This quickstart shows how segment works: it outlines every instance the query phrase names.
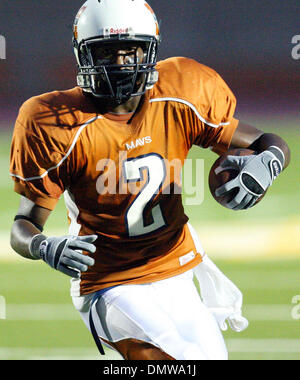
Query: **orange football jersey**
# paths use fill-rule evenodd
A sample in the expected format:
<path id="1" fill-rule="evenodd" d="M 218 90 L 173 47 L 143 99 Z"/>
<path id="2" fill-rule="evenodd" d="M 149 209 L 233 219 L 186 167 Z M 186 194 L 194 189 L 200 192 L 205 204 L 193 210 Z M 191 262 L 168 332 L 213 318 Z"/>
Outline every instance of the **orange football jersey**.
<path id="1" fill-rule="evenodd" d="M 221 153 L 227 150 L 238 123 L 233 117 L 236 104 L 235 97 L 220 76 L 213 70 L 190 59 L 184 58 L 171 58 L 158 63 L 159 80 L 155 86 L 145 94 L 142 106 L 134 115 L 101 114 L 89 97 L 78 87 L 65 91 L 56 91 L 31 98 L 22 105 L 16 122 L 11 149 L 11 175 L 15 182 L 15 191 L 43 207 L 52 211 L 60 197 L 64 192 L 70 226 L 70 234 L 79 235 L 97 234 L 95 265 L 81 275 L 79 294 L 87 294 L 107 287 L 125 283 L 139 284 L 164 279 L 184 272 L 201 262 L 201 255 L 197 251 L 187 224 L 188 219 L 182 206 L 180 171 L 193 144 Z"/>

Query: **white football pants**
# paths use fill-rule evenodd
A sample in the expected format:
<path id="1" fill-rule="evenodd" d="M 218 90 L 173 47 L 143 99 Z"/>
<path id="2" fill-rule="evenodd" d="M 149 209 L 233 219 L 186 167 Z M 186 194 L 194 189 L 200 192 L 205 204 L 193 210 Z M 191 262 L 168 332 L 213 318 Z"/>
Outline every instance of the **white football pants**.
<path id="1" fill-rule="evenodd" d="M 115 342 L 125 339 L 132 338 L 148 342 L 159 348 L 177 360 L 228 360 L 228 354 L 222 334 L 214 317 L 207 307 L 203 304 L 193 280 L 193 271 L 189 270 L 183 274 L 161 281 L 140 285 L 124 285 L 113 288 L 100 297 L 93 312 L 93 318 L 96 330 L 99 336 L 109 341 Z M 72 297 L 74 305 L 89 329 L 89 312 L 93 293 L 85 296 Z"/>

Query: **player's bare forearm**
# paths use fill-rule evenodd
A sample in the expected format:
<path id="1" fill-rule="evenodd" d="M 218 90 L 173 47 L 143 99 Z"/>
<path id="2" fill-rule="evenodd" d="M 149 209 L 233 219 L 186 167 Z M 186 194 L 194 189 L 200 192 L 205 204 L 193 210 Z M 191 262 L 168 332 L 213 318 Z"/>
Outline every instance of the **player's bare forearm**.
<path id="1" fill-rule="evenodd" d="M 267 150 L 270 146 L 275 146 L 281 149 L 284 154 L 285 158 L 285 162 L 283 168 L 284 169 L 289 165 L 290 161 L 290 150 L 286 142 L 279 136 L 275 134 L 267 133 L 265 133 L 261 136 L 250 145 L 249 148 L 257 152 L 261 152 Z"/>
<path id="2" fill-rule="evenodd" d="M 242 122 L 239 122 L 239 125 L 234 135 L 231 143 L 231 147 L 236 148 L 246 148 L 251 149 L 259 153 L 264 151 L 273 146 L 280 148 L 284 154 L 285 160 L 283 170 L 289 165 L 290 161 L 290 150 L 286 142 L 279 136 L 275 134 L 271 133 L 266 133 L 250 125 L 246 124 Z"/>
<path id="3" fill-rule="evenodd" d="M 51 211 L 42 207 L 37 206 L 30 200 L 22 196 L 21 196 L 19 208 L 17 214 L 19 219 L 14 222 L 11 229 L 11 238 L 10 236 L 11 247 L 19 254 L 25 258 L 34 259 L 32 255 L 30 254 L 29 249 L 30 242 L 32 241 L 33 236 L 41 233 L 41 229 L 36 226 L 42 228 L 46 222 L 46 221 L 49 216 Z"/>
<path id="4" fill-rule="evenodd" d="M 21 219 L 14 222 L 11 231 L 11 241 L 10 239 L 11 246 L 14 250 L 16 252 L 23 257 L 30 259 L 34 259 L 32 255 L 30 254 L 29 250 L 29 246 L 31 241 L 34 236 L 41 233 L 41 231 L 35 227 L 32 223 L 23 219 Z"/>
<path id="5" fill-rule="evenodd" d="M 25 258 L 34 260 L 41 259 L 53 268 L 73 278 L 79 278 L 81 272 L 87 271 L 89 266 L 93 266 L 95 262 L 93 258 L 86 255 L 77 250 L 84 251 L 91 254 L 95 253 L 96 249 L 94 243 L 97 239 L 97 235 L 79 236 L 78 237 L 69 235 L 57 237 L 47 237 L 41 233 L 48 217 L 52 211 L 36 205 L 32 201 L 22 196 L 18 212 L 17 217 L 12 227 L 11 234 L 11 246 L 16 252 Z"/>

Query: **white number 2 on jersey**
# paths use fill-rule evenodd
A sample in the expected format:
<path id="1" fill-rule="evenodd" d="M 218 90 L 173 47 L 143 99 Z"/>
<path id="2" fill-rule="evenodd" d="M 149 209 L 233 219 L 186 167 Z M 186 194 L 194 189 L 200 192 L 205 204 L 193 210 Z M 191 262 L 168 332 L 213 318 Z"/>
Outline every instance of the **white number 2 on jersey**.
<path id="1" fill-rule="evenodd" d="M 138 182 L 143 180 L 143 176 L 144 170 L 147 170 L 147 182 L 128 209 L 125 216 L 128 234 L 131 237 L 139 236 L 151 233 L 162 227 L 166 224 L 159 204 L 152 208 L 153 223 L 149 225 L 145 225 L 143 214 L 145 209 L 151 202 L 163 184 L 166 174 L 165 164 L 163 158 L 159 155 L 154 153 L 128 160 L 124 162 L 124 168 L 125 180 L 128 182 Z"/>

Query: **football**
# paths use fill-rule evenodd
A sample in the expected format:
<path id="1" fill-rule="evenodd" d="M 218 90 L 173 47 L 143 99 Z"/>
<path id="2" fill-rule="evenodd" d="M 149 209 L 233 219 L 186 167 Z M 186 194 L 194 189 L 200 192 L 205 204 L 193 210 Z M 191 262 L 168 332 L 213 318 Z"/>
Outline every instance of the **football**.
<path id="1" fill-rule="evenodd" d="M 209 188 L 212 195 L 215 200 L 224 207 L 228 207 L 225 205 L 232 200 L 237 194 L 238 188 L 233 189 L 225 194 L 221 196 L 216 196 L 215 193 L 216 189 L 233 179 L 237 176 L 239 172 L 238 170 L 230 169 L 225 170 L 218 174 L 215 173 L 215 169 L 220 166 L 220 165 L 226 158 L 229 155 L 242 156 L 251 155 L 255 152 L 253 150 L 236 148 L 238 149 L 232 149 L 228 151 L 217 159 L 212 166 L 209 173 Z M 255 205 L 264 197 L 265 193 L 256 201 Z"/>

